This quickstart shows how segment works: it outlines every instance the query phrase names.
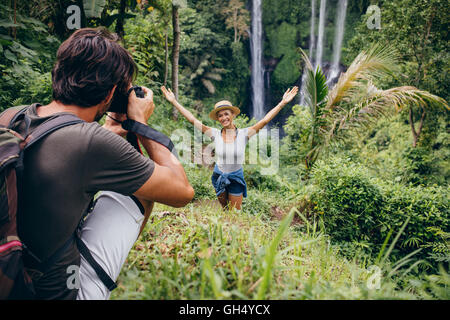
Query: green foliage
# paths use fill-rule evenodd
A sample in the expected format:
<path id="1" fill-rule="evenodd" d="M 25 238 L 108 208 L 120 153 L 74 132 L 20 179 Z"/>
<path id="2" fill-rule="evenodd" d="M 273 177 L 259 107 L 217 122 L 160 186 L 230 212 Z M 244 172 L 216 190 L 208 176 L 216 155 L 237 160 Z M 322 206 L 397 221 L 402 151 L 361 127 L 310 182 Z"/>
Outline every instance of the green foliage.
<path id="1" fill-rule="evenodd" d="M 449 276 L 443 268 L 436 274 L 413 276 L 407 266 L 396 270 L 388 263 L 381 269 L 380 289 L 369 289 L 368 284 L 372 275 L 369 262 L 360 260 L 360 255 L 345 260 L 339 253 L 339 248 L 329 243 L 329 239 L 311 225 L 309 231 L 300 233 L 295 228 L 287 227 L 289 220 L 282 224 L 268 220 L 260 214 L 228 212 L 213 208 L 209 205 L 191 205 L 182 209 L 175 209 L 157 205 L 143 233 L 130 253 L 118 279 L 118 288 L 112 292 L 112 299 L 256 299 L 259 293 L 268 299 L 448 299 Z"/>
<path id="2" fill-rule="evenodd" d="M 13 22 L 13 11 L 8 7 L 1 5 L 0 22 L 0 64 L 2 77 L 0 83 L 0 111 L 11 106 L 17 102 L 29 103 L 34 99 L 44 98 L 47 102 L 49 97 L 47 76 L 41 74 L 48 71 L 51 65 L 56 49 L 58 42 L 54 37 L 49 34 L 45 25 L 39 21 L 16 12 L 16 23 Z M 21 93 L 30 93 L 28 97 L 21 96 Z M 37 92 L 42 88 L 42 92 Z"/>
<path id="3" fill-rule="evenodd" d="M 420 248 L 422 250 L 418 256 L 428 260 L 433 263 L 431 266 L 437 269 L 437 263 L 444 263 L 448 264 L 450 261 L 450 248 L 448 240 L 449 236 L 448 232 L 450 225 L 450 210 L 449 193 L 447 188 L 437 187 L 406 187 L 399 184 L 380 184 L 387 199 L 383 210 L 386 212 L 389 225 L 393 228 L 398 228 L 409 216 L 410 220 L 404 232 L 399 239 L 398 254 L 404 255 Z M 387 236 L 387 230 L 381 228 L 382 236 Z"/>
<path id="4" fill-rule="evenodd" d="M 408 145 L 408 148 L 403 152 L 402 156 L 406 165 L 404 167 L 404 176 L 407 176 L 406 183 L 411 183 L 415 185 L 420 184 L 427 184 L 427 178 L 431 176 L 433 169 L 433 163 L 432 156 L 428 148 L 420 147 L 414 148 Z"/>
<path id="5" fill-rule="evenodd" d="M 266 218 L 270 216 L 271 207 L 268 201 L 268 192 L 260 193 L 249 191 L 253 189 L 249 189 L 247 198 L 243 198 L 242 210 L 247 213 L 254 215 L 261 215 Z"/>
<path id="6" fill-rule="evenodd" d="M 399 244 L 395 249 L 392 256 L 395 260 L 420 248 L 421 252 L 417 256 L 430 262 L 432 267 L 436 269 L 439 262 L 448 263 L 450 255 L 448 241 L 448 229 L 450 225 L 450 206 L 448 189 L 440 187 L 416 187 L 384 182 L 371 176 L 366 168 L 351 162 L 347 159 L 332 158 L 325 161 L 318 161 L 312 171 L 312 181 L 315 187 L 311 192 L 310 199 L 316 204 L 315 213 L 320 215 L 323 219 L 326 232 L 336 241 L 341 241 L 359 243 L 365 243 L 368 250 L 374 254 L 378 253 L 390 230 L 398 230 L 408 217 L 410 220 L 406 228 L 399 238 Z"/>
<path id="7" fill-rule="evenodd" d="M 286 135 L 283 139 L 280 152 L 281 158 L 285 165 L 304 165 L 304 160 L 309 150 L 310 145 L 309 142 L 309 138 L 311 133 L 312 123 L 312 117 L 310 111 L 306 107 L 298 105 L 294 105 L 292 109 L 293 113 L 287 120 L 284 128 Z"/>
<path id="8" fill-rule="evenodd" d="M 126 48 L 129 50 L 138 66 L 140 75 L 140 79 L 145 79 L 151 83 L 152 81 L 157 85 L 162 83 L 164 74 L 165 64 L 164 56 L 165 34 L 165 25 L 160 22 L 160 18 L 157 12 L 153 11 L 149 14 L 145 15 L 141 12 L 137 13 L 133 20 L 128 19 L 124 27 L 125 31 L 125 35 L 124 40 L 126 44 Z"/>
<path id="9" fill-rule="evenodd" d="M 105 5 L 106 5 L 106 0 L 83 0 L 83 7 L 87 18 L 96 18 L 100 17 L 101 14 Z"/>
<path id="10" fill-rule="evenodd" d="M 36 102 L 44 105 L 50 103 L 52 99 L 52 89 L 51 74 L 52 73 L 48 72 L 43 74 L 37 74 L 32 75 L 36 78 L 29 78 L 28 85 L 21 89 L 20 93 L 19 98 L 14 101 L 14 105 L 23 104 L 31 104 Z"/>
<path id="11" fill-rule="evenodd" d="M 352 54 L 349 59 L 356 56 L 358 52 L 374 43 L 387 44 L 394 44 L 401 55 L 401 60 L 405 62 L 401 67 L 402 71 L 396 74 L 396 80 L 401 83 L 406 83 L 431 92 L 448 100 L 450 95 L 448 90 L 450 61 L 446 37 L 448 30 L 448 3 L 444 0 L 435 0 L 418 2 L 413 0 L 391 0 L 383 2 L 381 9 L 382 13 L 381 29 L 368 29 L 366 23 L 368 16 L 363 14 L 356 28 L 356 34 L 349 44 L 349 50 Z"/>
<path id="12" fill-rule="evenodd" d="M 300 54 L 296 50 L 297 26 L 284 22 L 280 25 L 265 28 L 269 43 L 271 55 L 276 58 L 281 58 L 281 60 L 278 64 L 273 74 L 273 85 L 282 88 L 293 84 L 301 75 L 298 66 L 298 64 L 301 58 Z"/>
<path id="13" fill-rule="evenodd" d="M 190 8 L 180 9 L 180 26 L 181 30 L 180 45 L 181 54 L 180 58 L 182 59 L 184 54 L 188 54 L 193 56 L 207 52 L 210 53 L 218 52 L 224 48 L 225 44 L 229 41 L 224 34 L 216 34 L 212 28 L 207 15 L 203 15 L 194 9 Z"/>
<path id="14" fill-rule="evenodd" d="M 189 181 L 192 187 L 194 188 L 195 192 L 194 200 L 205 199 L 215 200 L 217 199 L 211 180 L 212 171 L 205 168 L 199 168 L 194 165 L 189 166 L 185 166 L 185 170 Z"/>
<path id="15" fill-rule="evenodd" d="M 337 241 L 357 241 L 364 240 L 378 243 L 382 241 L 379 233 L 377 229 L 381 228 L 380 222 L 386 219 L 382 216 L 383 198 L 381 191 L 372 179 L 362 167 L 349 163 L 347 159 L 331 159 L 331 161 L 321 161 L 317 162 L 312 171 L 312 180 L 317 189 L 311 198 L 317 205 L 317 210 L 324 218 L 326 231 Z"/>
<path id="16" fill-rule="evenodd" d="M 348 148 L 347 154 L 357 161 L 364 164 L 370 170 L 372 174 L 380 178 L 401 183 L 430 186 L 435 184 L 440 185 L 444 185 L 448 184 L 450 177 L 448 165 L 448 161 L 450 157 L 448 146 L 448 134 L 445 130 L 445 125 L 443 122 L 435 129 L 437 134 L 426 144 L 422 143 L 419 147 L 411 148 L 410 126 L 402 119 L 404 118 L 401 114 L 390 119 L 381 119 L 371 130 L 359 135 L 355 135 L 345 148 Z M 343 152 L 343 145 L 338 152 Z"/>

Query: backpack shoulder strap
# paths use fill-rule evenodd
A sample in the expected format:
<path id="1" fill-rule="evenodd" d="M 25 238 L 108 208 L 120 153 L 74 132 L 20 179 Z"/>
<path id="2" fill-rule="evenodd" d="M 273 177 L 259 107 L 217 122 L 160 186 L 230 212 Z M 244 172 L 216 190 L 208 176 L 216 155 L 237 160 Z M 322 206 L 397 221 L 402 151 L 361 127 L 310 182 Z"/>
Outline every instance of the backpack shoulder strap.
<path id="1" fill-rule="evenodd" d="M 9 126 L 13 121 L 13 119 L 17 118 L 19 115 L 26 111 L 26 110 L 28 106 L 21 106 L 19 107 L 12 107 L 7 109 L 0 114 L 0 125 L 4 127 L 9 127 Z"/>
<path id="2" fill-rule="evenodd" d="M 83 122 L 84 121 L 74 115 L 70 114 L 64 114 L 48 120 L 40 125 L 30 133 L 26 139 L 26 144 L 25 149 L 29 148 L 32 145 L 39 140 L 51 133 L 63 127 L 68 126 L 74 124 Z"/>

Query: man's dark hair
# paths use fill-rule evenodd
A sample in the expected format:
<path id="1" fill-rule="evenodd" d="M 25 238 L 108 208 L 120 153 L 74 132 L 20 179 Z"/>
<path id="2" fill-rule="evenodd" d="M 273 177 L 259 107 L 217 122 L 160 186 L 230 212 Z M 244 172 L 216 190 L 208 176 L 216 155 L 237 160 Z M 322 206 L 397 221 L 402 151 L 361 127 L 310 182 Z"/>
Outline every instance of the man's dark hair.
<path id="1" fill-rule="evenodd" d="M 116 90 L 126 91 L 127 87 L 134 79 L 137 73 L 137 67 L 130 54 L 117 42 L 118 36 L 104 28 L 83 28 L 75 32 L 66 40 L 62 43 L 57 52 L 57 60 L 52 72 L 52 79 L 53 99 L 67 105 L 76 105 L 82 107 L 90 107 L 98 104 L 104 100 L 113 87 L 117 85 Z"/>

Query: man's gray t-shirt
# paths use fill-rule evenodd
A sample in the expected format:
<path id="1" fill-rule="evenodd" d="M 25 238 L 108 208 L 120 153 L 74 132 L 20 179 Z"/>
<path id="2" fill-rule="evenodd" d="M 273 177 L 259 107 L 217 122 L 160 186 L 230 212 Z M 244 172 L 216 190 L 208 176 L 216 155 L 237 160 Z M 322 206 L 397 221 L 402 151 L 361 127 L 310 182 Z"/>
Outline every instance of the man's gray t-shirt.
<path id="1" fill-rule="evenodd" d="M 59 129 L 35 144 L 26 151 L 24 161 L 24 188 L 23 196 L 20 200 L 21 209 L 18 219 L 19 236 L 35 255 L 42 259 L 49 257 L 73 235 L 91 200 L 98 191 L 104 190 L 113 191 L 126 195 L 131 195 L 141 187 L 150 177 L 154 169 L 154 162 L 140 154 L 124 139 L 105 129 L 95 122 L 89 123 L 84 122 Z M 26 111 L 31 120 L 31 130 L 40 124 L 59 114 L 48 117 L 39 117 L 36 112 L 36 103 Z M 68 298 L 52 288 L 54 280 L 45 285 L 45 278 L 40 281 L 44 291 L 55 291 L 53 296 L 52 292 L 43 298 Z M 66 263 L 79 261 L 79 253 L 74 243 L 63 259 Z M 59 270 L 58 274 L 66 270 Z"/>

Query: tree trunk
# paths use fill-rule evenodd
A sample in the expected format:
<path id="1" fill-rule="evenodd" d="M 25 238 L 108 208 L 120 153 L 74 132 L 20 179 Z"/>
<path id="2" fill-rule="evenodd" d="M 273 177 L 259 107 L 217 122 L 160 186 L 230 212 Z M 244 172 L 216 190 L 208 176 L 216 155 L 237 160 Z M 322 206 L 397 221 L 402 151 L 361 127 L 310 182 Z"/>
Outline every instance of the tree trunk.
<path id="1" fill-rule="evenodd" d="M 16 0 L 14 0 L 14 8 L 13 6 L 14 12 L 14 14 L 13 21 L 15 25 L 17 22 L 16 17 L 17 5 Z M 17 30 L 16 27 L 13 27 L 12 30 L 12 34 L 15 41 L 16 39 Z"/>
<path id="2" fill-rule="evenodd" d="M 116 24 L 116 27 L 115 31 L 122 41 L 124 41 L 124 23 L 127 0 L 121 0 L 120 2 L 119 11 Z"/>
<path id="3" fill-rule="evenodd" d="M 234 40 L 235 44 L 237 42 L 238 34 L 238 30 L 237 15 L 238 11 L 239 10 L 235 9 L 233 14 L 234 28 Z"/>
<path id="4" fill-rule="evenodd" d="M 166 29 L 165 40 L 165 65 L 164 82 L 164 86 L 167 86 L 167 82 L 169 69 L 169 60 L 168 43 L 168 36 L 169 28 L 168 25 Z"/>
<path id="5" fill-rule="evenodd" d="M 409 112 L 409 119 L 412 133 L 413 137 L 413 142 L 412 144 L 414 148 L 417 146 L 417 143 L 422 130 L 424 121 L 426 114 L 426 113 L 425 109 L 422 109 L 422 113 L 421 117 L 417 131 L 416 131 L 415 127 L 414 118 L 412 107 L 410 107 Z"/>
<path id="6" fill-rule="evenodd" d="M 172 60 L 172 90 L 174 94 L 176 99 L 178 100 L 178 70 L 180 43 L 180 32 L 179 21 L 178 6 L 172 6 L 172 15 L 173 31 L 173 35 Z M 173 119 L 176 120 L 178 119 L 178 113 L 177 109 L 173 106 Z"/>

